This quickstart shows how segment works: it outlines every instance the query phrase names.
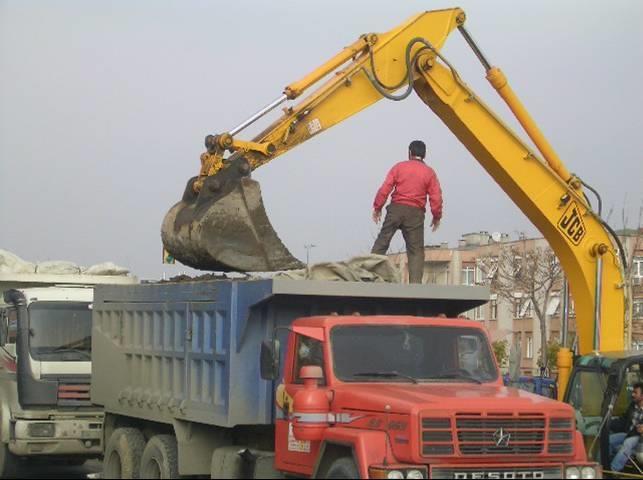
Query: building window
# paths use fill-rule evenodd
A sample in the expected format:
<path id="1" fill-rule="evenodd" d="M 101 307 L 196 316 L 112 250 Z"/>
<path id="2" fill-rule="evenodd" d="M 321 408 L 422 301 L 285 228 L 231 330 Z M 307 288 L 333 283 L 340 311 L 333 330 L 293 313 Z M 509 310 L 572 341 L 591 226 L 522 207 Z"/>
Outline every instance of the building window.
<path id="1" fill-rule="evenodd" d="M 633 284 L 639 285 L 643 284 L 643 257 L 635 257 L 633 261 L 632 272 L 632 276 Z"/>
<path id="2" fill-rule="evenodd" d="M 636 318 L 643 318 L 643 300 L 639 299 L 640 300 L 634 300 L 633 305 L 633 317 Z"/>
<path id="3" fill-rule="evenodd" d="M 520 312 L 522 304 L 523 303 L 521 298 L 519 296 L 518 298 L 514 298 L 513 303 L 513 312 L 514 318 L 520 318 Z"/>
<path id="4" fill-rule="evenodd" d="M 554 316 L 558 314 L 560 309 L 561 300 L 560 296 L 557 294 L 552 296 L 549 300 L 549 302 L 546 310 L 546 314 L 550 316 Z"/>
<path id="5" fill-rule="evenodd" d="M 518 318 L 532 318 L 533 316 L 533 306 L 532 301 L 529 299 L 520 304 L 520 309 L 518 314 Z"/>
<path id="6" fill-rule="evenodd" d="M 495 277 L 498 270 L 498 258 L 496 258 L 498 257 L 492 258 L 491 263 L 491 265 L 490 265 L 486 276 L 488 280 L 493 280 Z"/>
<path id="7" fill-rule="evenodd" d="M 498 308 L 498 304 L 497 300 L 491 300 L 490 303 L 490 320 L 497 320 Z"/>
<path id="8" fill-rule="evenodd" d="M 484 277 L 485 277 L 484 273 L 482 269 L 479 265 L 476 265 L 475 270 L 475 280 L 476 284 L 481 285 L 483 285 L 485 281 Z"/>
<path id="9" fill-rule="evenodd" d="M 533 358 L 533 336 L 529 333 L 526 338 L 526 358 L 531 359 Z"/>
<path id="10" fill-rule="evenodd" d="M 517 255 L 513 257 L 513 277 L 515 278 L 519 278 L 520 276 L 521 271 L 522 267 L 522 257 Z"/>
<path id="11" fill-rule="evenodd" d="M 474 308 L 474 319 L 476 320 L 480 320 L 484 319 L 484 316 L 483 307 L 481 306 Z"/>
<path id="12" fill-rule="evenodd" d="M 423 283 L 438 284 L 442 284 L 444 285 L 449 284 L 449 271 L 448 264 L 446 267 L 442 264 L 436 264 L 436 262 L 425 262 L 424 275 L 425 279 Z"/>
<path id="13" fill-rule="evenodd" d="M 470 265 L 469 265 L 462 267 L 462 279 L 461 284 L 464 285 L 475 285 L 475 267 Z"/>

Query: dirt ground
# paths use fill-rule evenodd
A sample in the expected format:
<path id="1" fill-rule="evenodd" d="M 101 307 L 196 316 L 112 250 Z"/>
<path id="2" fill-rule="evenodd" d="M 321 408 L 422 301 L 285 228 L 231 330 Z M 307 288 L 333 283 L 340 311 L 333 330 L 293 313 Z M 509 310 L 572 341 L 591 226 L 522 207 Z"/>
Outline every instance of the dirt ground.
<path id="1" fill-rule="evenodd" d="M 97 460 L 92 460 L 80 467 L 75 467 L 55 465 L 22 465 L 17 478 L 34 479 L 76 479 L 99 478 L 99 473 L 102 468 L 102 463 Z"/>

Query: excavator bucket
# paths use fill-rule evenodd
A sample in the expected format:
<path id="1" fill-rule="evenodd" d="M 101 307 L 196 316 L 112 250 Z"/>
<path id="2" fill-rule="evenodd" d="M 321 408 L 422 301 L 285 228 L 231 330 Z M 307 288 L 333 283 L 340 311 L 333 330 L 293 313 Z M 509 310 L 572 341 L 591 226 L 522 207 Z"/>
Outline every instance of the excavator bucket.
<path id="1" fill-rule="evenodd" d="M 250 272 L 255 271 L 276 271 L 303 268 L 303 264 L 291 254 L 276 234 L 267 216 L 262 199 L 259 183 L 248 177 L 250 169 L 243 158 L 238 158 L 216 175 L 207 178 L 200 192 L 196 195 L 192 187 L 196 177 L 189 181 L 183 199 L 172 207 L 165 217 L 162 226 L 162 241 L 167 251 L 183 264 L 201 270 Z"/>

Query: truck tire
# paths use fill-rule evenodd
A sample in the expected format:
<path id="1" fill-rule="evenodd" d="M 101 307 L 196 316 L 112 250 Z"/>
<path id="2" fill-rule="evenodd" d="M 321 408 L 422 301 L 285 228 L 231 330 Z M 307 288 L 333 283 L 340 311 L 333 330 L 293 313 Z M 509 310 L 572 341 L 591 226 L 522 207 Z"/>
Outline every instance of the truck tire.
<path id="1" fill-rule="evenodd" d="M 223 446 L 215 449 L 212 456 L 211 465 L 211 479 L 233 479 L 246 478 L 243 469 L 243 461 L 239 454 L 245 448 L 241 446 Z"/>
<path id="2" fill-rule="evenodd" d="M 178 450 L 176 438 L 172 435 L 164 435 L 155 435 L 150 439 L 144 449 L 140 466 L 140 478 L 151 479 L 167 479 L 178 478 Z"/>
<path id="3" fill-rule="evenodd" d="M 336 460 L 331 464 L 329 468 L 325 478 L 332 479 L 354 479 L 359 478 L 359 473 L 353 459 L 349 457 L 344 457 Z"/>
<path id="4" fill-rule="evenodd" d="M 138 479 L 139 475 L 141 459 L 145 445 L 145 440 L 143 435 L 137 428 L 118 428 L 113 432 L 106 445 L 103 466 L 102 478 L 107 479 Z"/>
<path id="5" fill-rule="evenodd" d="M 13 477 L 17 472 L 18 462 L 18 458 L 14 454 L 10 452 L 6 443 L 0 443 L 0 478 L 6 478 Z"/>

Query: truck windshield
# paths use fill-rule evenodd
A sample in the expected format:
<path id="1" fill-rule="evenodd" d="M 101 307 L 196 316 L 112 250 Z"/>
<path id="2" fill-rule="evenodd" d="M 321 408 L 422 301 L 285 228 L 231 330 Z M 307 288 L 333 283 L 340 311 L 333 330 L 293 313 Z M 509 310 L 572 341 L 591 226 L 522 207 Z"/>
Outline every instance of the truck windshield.
<path id="1" fill-rule="evenodd" d="M 331 332 L 331 341 L 335 376 L 339 379 L 348 382 L 453 382 L 465 382 L 480 383 L 496 380 L 498 375 L 486 337 L 477 329 L 435 326 L 337 326 Z"/>
<path id="2" fill-rule="evenodd" d="M 92 326 L 90 304 L 86 303 L 56 302 L 37 302 L 31 304 L 29 308 L 30 328 L 30 348 L 32 357 L 39 361 L 91 361 L 91 330 Z"/>

